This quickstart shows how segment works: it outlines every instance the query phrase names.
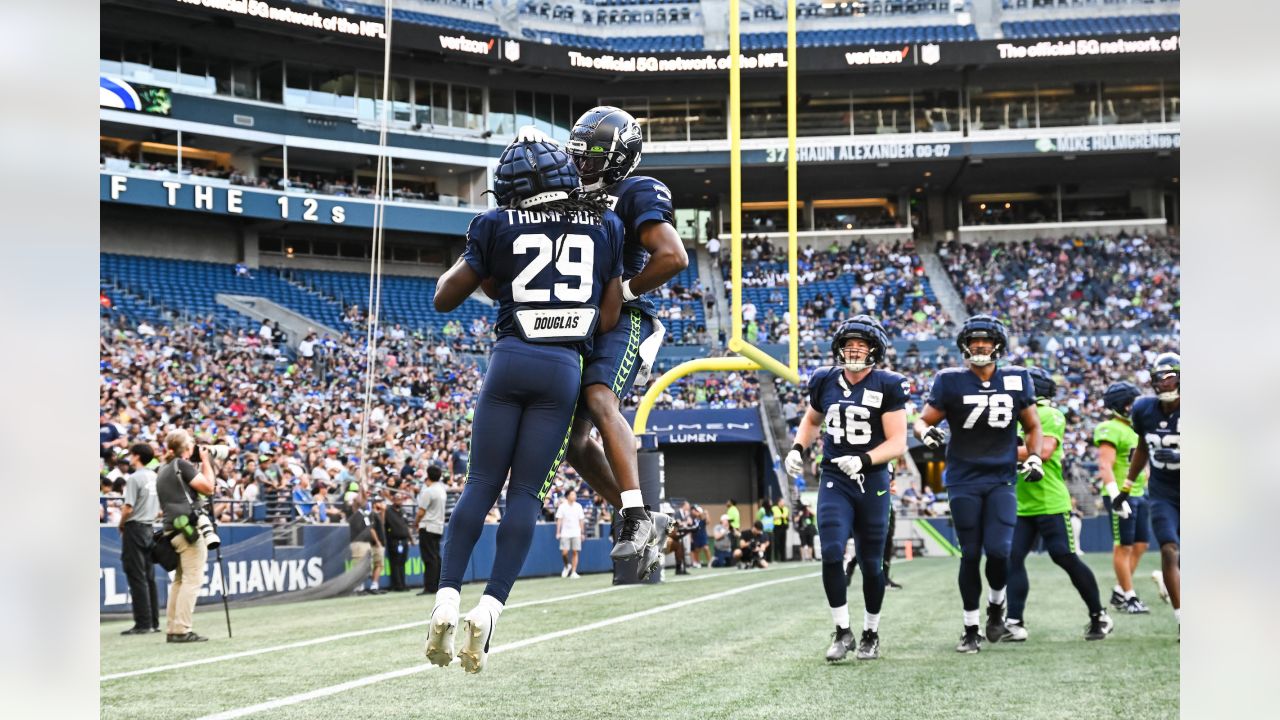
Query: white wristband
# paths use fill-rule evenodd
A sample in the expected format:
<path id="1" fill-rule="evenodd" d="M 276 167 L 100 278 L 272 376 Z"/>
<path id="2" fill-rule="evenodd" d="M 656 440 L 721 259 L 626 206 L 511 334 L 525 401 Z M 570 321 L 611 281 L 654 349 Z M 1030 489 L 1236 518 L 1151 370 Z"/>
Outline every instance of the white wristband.
<path id="1" fill-rule="evenodd" d="M 1113 499 L 1119 494 L 1119 490 L 1115 482 L 1109 482 L 1105 484 L 1105 490 L 1109 498 Z"/>
<path id="2" fill-rule="evenodd" d="M 631 291 L 630 284 L 631 280 L 628 279 L 623 281 L 621 285 L 623 298 L 627 302 L 635 300 L 639 297 Z"/>

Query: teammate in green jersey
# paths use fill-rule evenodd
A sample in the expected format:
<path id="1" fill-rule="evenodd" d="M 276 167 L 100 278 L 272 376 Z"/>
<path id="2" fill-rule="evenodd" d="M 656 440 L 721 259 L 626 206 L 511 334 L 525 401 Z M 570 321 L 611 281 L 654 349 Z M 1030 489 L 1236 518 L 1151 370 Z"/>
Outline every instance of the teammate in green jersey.
<path id="1" fill-rule="evenodd" d="M 1110 515 L 1113 538 L 1113 564 L 1117 583 L 1111 595 L 1110 604 L 1131 614 L 1144 614 L 1150 611 L 1135 594 L 1132 578 L 1141 559 L 1147 551 L 1149 539 L 1149 507 L 1144 496 L 1146 475 L 1145 471 L 1137 478 L 1125 503 L 1114 503 L 1111 498 L 1119 494 L 1118 480 L 1127 477 L 1131 458 L 1140 441 L 1128 418 L 1133 403 L 1142 393 L 1130 382 L 1117 382 L 1108 387 L 1103 396 L 1103 405 L 1113 416 L 1099 424 L 1094 431 L 1093 441 L 1098 447 L 1099 470 L 1104 490 L 1104 502 Z"/>
<path id="2" fill-rule="evenodd" d="M 1030 476 L 1020 476 L 1016 488 L 1018 509 L 1011 556 L 1008 586 L 1008 608 L 1004 641 L 1025 641 L 1028 635 L 1023 617 L 1030 585 L 1024 562 L 1038 539 L 1042 539 L 1051 559 L 1067 573 L 1088 609 L 1090 618 L 1085 635 L 1086 640 L 1102 640 L 1114 625 L 1102 606 L 1095 576 L 1075 552 L 1075 540 L 1071 524 L 1071 499 L 1063 477 L 1062 464 L 1065 417 L 1052 404 L 1057 385 L 1044 368 L 1029 368 L 1037 399 L 1037 410 L 1043 433 L 1040 456 L 1043 463 L 1043 477 L 1034 481 Z M 1026 446 L 1020 446 L 1019 462 L 1027 456 Z"/>

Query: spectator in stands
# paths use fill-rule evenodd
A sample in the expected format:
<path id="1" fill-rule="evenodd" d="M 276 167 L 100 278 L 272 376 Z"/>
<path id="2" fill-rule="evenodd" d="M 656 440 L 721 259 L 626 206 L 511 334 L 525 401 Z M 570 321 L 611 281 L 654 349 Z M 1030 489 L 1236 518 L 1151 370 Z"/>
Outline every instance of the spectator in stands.
<path id="1" fill-rule="evenodd" d="M 315 521 L 315 504 L 313 496 L 310 490 L 310 482 L 306 476 L 294 478 L 292 482 L 291 500 L 296 516 L 308 521 Z"/>

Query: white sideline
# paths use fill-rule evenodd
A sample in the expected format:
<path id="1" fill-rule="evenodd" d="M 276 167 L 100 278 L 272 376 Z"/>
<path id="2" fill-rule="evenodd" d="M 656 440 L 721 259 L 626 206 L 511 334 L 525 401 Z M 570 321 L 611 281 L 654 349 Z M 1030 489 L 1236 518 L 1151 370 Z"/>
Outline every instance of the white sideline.
<path id="1" fill-rule="evenodd" d="M 348 632 L 288 643 L 159 666 L 115 673 L 100 676 L 99 683 L 120 679 L 221 662 L 270 653 L 300 648 L 353 638 L 426 626 L 429 621 L 424 620 L 390 626 Z M 629 588 L 642 587 L 642 585 L 620 585 L 554 597 L 517 603 L 507 606 L 507 610 L 534 606 L 582 598 Z M 688 582 L 726 576 L 727 574 L 718 573 L 673 579 L 668 582 Z"/>
<path id="2" fill-rule="evenodd" d="M 492 655 L 594 630 L 709 601 L 716 600 L 752 590 L 808 578 L 818 577 L 822 573 L 806 573 L 747 585 L 703 596 L 688 599 L 576 627 L 544 634 L 493 648 L 488 654 Z M 196 720 L 232 720 L 265 711 L 293 705 L 337 694 L 345 691 L 423 672 L 438 667 L 430 663 L 418 665 L 356 679 L 342 683 L 257 704 L 204 716 Z"/>

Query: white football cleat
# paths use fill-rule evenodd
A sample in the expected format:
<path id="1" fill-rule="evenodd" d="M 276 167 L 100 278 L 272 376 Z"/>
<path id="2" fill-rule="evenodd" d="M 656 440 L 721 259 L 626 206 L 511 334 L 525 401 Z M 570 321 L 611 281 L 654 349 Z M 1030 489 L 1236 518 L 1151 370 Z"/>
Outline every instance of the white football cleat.
<path id="1" fill-rule="evenodd" d="M 458 655 L 464 670 L 469 673 L 479 673 L 485 666 L 490 642 L 496 621 L 490 610 L 477 606 L 464 617 L 462 623 L 463 638 L 462 647 Z"/>
<path id="2" fill-rule="evenodd" d="M 1164 582 L 1163 575 L 1160 570 L 1153 570 L 1151 574 L 1152 581 L 1156 584 L 1158 593 L 1161 600 L 1166 603 L 1170 602 L 1169 594 Z"/>
<path id="3" fill-rule="evenodd" d="M 425 655 L 431 663 L 441 667 L 446 667 L 453 661 L 455 653 L 454 636 L 458 621 L 458 611 L 456 607 L 445 605 L 437 605 L 432 612 L 429 624 L 429 630 L 425 647 Z"/>

